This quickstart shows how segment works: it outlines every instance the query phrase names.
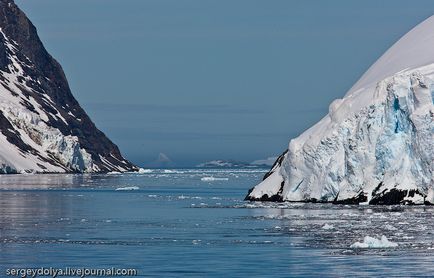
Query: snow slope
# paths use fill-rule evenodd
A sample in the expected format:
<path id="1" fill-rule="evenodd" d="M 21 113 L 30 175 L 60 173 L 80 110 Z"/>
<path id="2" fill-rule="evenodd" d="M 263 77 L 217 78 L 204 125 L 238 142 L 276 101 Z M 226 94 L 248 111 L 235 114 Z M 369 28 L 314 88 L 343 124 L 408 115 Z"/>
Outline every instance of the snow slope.
<path id="1" fill-rule="evenodd" d="M 297 138 L 290 141 L 288 152 L 282 155 L 265 180 L 250 191 L 246 199 L 253 200 L 303 201 L 346 203 L 395 204 L 400 203 L 413 204 L 434 203 L 433 189 L 434 185 L 433 169 L 434 153 L 434 107 L 433 103 L 434 81 L 434 17 L 430 17 L 404 36 L 381 57 L 370 68 L 342 99 L 337 99 L 330 104 L 328 115 Z"/>

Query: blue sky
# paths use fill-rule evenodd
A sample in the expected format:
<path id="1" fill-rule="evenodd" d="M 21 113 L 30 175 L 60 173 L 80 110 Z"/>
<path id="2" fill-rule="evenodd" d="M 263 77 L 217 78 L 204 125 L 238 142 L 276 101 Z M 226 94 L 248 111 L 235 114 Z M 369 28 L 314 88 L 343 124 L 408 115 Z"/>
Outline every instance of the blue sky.
<path id="1" fill-rule="evenodd" d="M 364 1 L 262 0 L 78 0 L 15 0 L 36 26 L 47 49 L 63 66 L 75 96 L 97 125 L 118 145 L 125 156 L 139 165 L 144 165 L 156 159 L 160 152 L 167 154 L 177 166 L 194 165 L 200 162 L 219 158 L 250 161 L 280 154 L 287 146 L 289 139 L 298 135 L 325 115 L 332 100 L 341 97 L 371 64 L 393 43 L 414 26 L 434 13 L 434 1 L 374 0 Z"/>

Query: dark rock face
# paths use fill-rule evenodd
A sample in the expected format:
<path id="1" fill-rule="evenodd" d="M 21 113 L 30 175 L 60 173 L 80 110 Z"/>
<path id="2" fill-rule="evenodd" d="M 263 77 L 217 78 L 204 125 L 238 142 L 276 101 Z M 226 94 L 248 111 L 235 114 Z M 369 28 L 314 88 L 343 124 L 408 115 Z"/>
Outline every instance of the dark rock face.
<path id="1" fill-rule="evenodd" d="M 282 163 L 285 156 L 288 152 L 288 150 L 285 150 L 276 160 L 272 166 L 270 171 L 265 174 L 263 178 L 263 180 L 267 179 L 275 170 L 277 166 L 281 166 Z"/>
<path id="2" fill-rule="evenodd" d="M 417 195 L 424 200 L 424 205 L 434 205 L 429 202 L 425 200 L 426 196 L 418 190 L 408 190 L 390 189 L 392 190 L 385 189 L 382 191 L 380 191 L 382 184 L 379 184 L 373 191 L 371 200 L 369 201 L 369 205 L 415 205 L 415 203 L 410 200 L 406 200 L 406 196 L 412 198 Z M 322 201 L 315 199 L 308 199 L 299 202 L 308 203 L 330 203 L 337 204 L 354 205 L 358 205 L 362 203 L 366 203 L 368 200 L 367 194 L 362 191 L 359 194 L 351 198 L 338 200 L 338 195 L 333 202 L 328 202 Z M 281 187 L 278 194 L 270 196 L 266 194 L 259 198 L 253 198 L 249 196 L 253 189 L 254 188 L 250 189 L 246 197 L 245 196 L 245 201 L 253 201 L 276 202 L 284 202 L 282 195 L 281 195 L 283 190 L 284 182 L 282 182 Z"/>
<path id="3" fill-rule="evenodd" d="M 415 205 L 412 201 L 406 199 L 406 197 L 414 198 L 417 194 L 422 199 L 423 199 L 425 204 L 427 204 L 426 200 L 426 196 L 418 190 L 414 189 L 408 190 L 403 190 L 394 188 L 390 189 L 382 189 L 383 185 L 381 182 L 372 192 L 372 197 L 369 204 L 374 205 L 393 205 L 397 204 L 410 205 Z"/>
<path id="4" fill-rule="evenodd" d="M 342 200 L 338 200 L 338 198 L 336 198 L 333 202 L 333 204 L 345 204 L 358 205 L 358 204 L 366 202 L 368 199 L 367 200 L 367 196 L 362 190 L 358 195 L 352 198 Z"/>
<path id="5" fill-rule="evenodd" d="M 22 96 L 21 104 L 31 111 L 38 113 L 35 104 L 31 102 L 30 98 L 34 99 L 41 109 L 48 115 L 48 119 L 43 121 L 49 126 L 57 129 L 65 136 L 74 136 L 78 138 L 80 148 L 85 150 L 91 157 L 95 170 L 72 168 L 54 158 L 49 162 L 68 171 L 99 171 L 103 172 L 124 170 L 129 171 L 137 169 L 133 164 L 123 158 L 117 146 L 106 137 L 104 133 L 97 129 L 94 124 L 73 96 L 70 90 L 67 80 L 60 64 L 47 52 L 39 38 L 35 27 L 26 16 L 16 5 L 13 0 L 0 0 L 0 26 L 2 34 L 0 34 L 0 69 L 4 74 L 0 74 L 0 82 L 7 91 L 13 96 Z M 18 133 L 12 131 L 11 125 L 12 121 L 0 113 L 0 130 L 10 143 L 14 144 L 23 152 L 32 152 L 38 156 L 38 151 L 22 141 Z M 15 66 L 11 60 L 11 55 L 21 62 L 22 76 L 16 77 L 20 83 L 15 84 L 19 91 L 11 87 L 4 77 L 6 73 L 11 73 L 11 67 Z M 15 49 L 13 54 L 7 44 L 12 42 Z M 48 97 L 52 103 L 46 101 Z"/>

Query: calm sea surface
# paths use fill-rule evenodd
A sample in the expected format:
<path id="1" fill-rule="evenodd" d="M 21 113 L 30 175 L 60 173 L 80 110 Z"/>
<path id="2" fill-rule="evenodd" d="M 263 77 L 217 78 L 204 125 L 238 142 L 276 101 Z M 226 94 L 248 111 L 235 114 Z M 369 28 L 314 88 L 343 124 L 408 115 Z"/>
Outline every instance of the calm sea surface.
<path id="1" fill-rule="evenodd" d="M 155 170 L 144 174 L 98 175 L 32 175 L 0 176 L 0 277 L 6 277 L 7 268 L 40 267 L 136 268 L 140 277 L 353 277 L 380 276 L 395 277 L 434 276 L 434 207 L 402 207 L 344 206 L 286 203 L 281 204 L 244 202 L 243 198 L 249 188 L 260 180 L 266 170 L 240 169 L 219 170 L 215 169 L 177 169 L 173 170 Z M 362 242 L 365 236 L 379 238 L 383 235 L 399 246 L 395 248 L 379 248 L 357 249 L 349 247 L 356 242 Z"/>

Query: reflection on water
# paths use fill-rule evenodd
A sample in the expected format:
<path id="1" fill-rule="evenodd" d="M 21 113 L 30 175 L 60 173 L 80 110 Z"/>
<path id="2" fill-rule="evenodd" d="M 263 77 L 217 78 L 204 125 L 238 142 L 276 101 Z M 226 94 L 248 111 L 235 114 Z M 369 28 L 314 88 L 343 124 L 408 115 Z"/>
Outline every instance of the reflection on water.
<path id="1" fill-rule="evenodd" d="M 342 206 L 288 203 L 246 203 L 242 201 L 247 189 L 262 177 L 263 170 L 209 170 L 185 169 L 172 171 L 156 170 L 146 174 L 98 175 L 30 175 L 0 176 L 0 272 L 9 267 L 33 267 L 37 266 L 56 267 L 137 267 L 141 276 L 229 277 L 262 276 L 278 277 L 311 276 L 334 277 L 384 275 L 409 277 L 430 275 L 433 271 L 434 247 L 432 232 L 434 228 L 432 221 L 434 211 L 433 207 L 400 207 Z M 391 241 L 398 243 L 398 248 L 360 249 L 349 248 L 352 243 L 362 240 L 367 235 L 379 238 L 383 234 Z M 137 186 L 138 190 L 120 191 L 115 189 Z M 202 179 L 211 176 L 217 179 Z"/>
<path id="2" fill-rule="evenodd" d="M 58 189 L 63 188 L 69 188 L 79 186 L 86 186 L 92 184 L 97 175 L 89 175 L 67 174 L 38 175 L 37 175 L 27 174 L 29 175 L 0 175 L 0 189 L 7 190 L 13 190 L 36 189 L 49 189 L 54 188 Z"/>

